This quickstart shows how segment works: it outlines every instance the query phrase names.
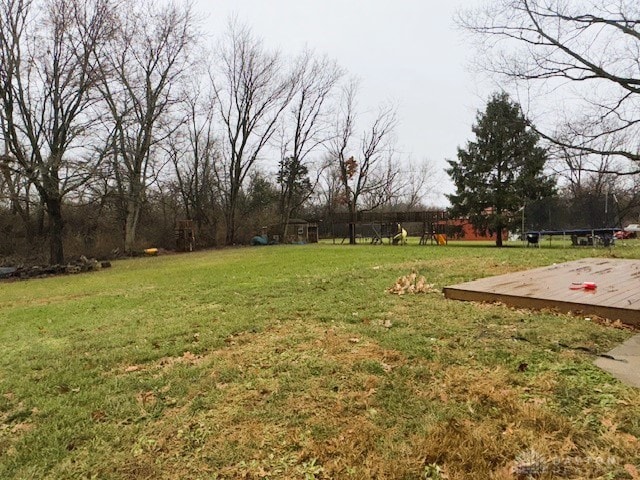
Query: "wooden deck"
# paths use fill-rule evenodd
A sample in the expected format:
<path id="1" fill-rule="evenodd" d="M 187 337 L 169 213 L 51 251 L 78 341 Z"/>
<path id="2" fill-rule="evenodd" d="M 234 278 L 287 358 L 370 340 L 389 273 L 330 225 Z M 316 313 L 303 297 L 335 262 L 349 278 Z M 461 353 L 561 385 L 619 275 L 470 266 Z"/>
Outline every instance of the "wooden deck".
<path id="1" fill-rule="evenodd" d="M 445 298 L 469 301 L 494 302 L 499 301 L 511 306 L 538 309 L 553 309 L 563 312 L 572 312 L 588 315 L 595 315 L 612 320 L 618 320 L 640 327 L 640 260 L 629 260 L 598 258 L 588 258 L 561 264 L 476 280 L 462 284 L 444 287 Z M 572 285 L 583 282 L 594 282 L 598 287 L 594 290 L 571 290 Z"/>

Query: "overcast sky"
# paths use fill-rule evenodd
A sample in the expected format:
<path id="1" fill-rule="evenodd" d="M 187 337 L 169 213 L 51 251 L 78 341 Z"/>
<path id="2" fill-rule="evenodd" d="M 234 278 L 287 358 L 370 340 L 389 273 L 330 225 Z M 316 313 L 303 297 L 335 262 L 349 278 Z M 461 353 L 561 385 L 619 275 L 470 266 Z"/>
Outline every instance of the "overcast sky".
<path id="1" fill-rule="evenodd" d="M 463 35 L 454 25 L 453 16 L 456 9 L 474 2 L 459 0 L 395 0 L 227 0 L 197 0 L 195 6 L 206 18 L 202 24 L 210 35 L 219 35 L 225 28 L 230 16 L 236 15 L 241 22 L 250 26 L 255 34 L 263 39 L 267 47 L 279 49 L 288 54 L 298 54 L 305 46 L 334 59 L 351 74 L 357 75 L 361 81 L 358 107 L 373 110 L 382 102 L 390 101 L 397 104 L 399 123 L 396 133 L 399 151 L 415 159 L 427 158 L 441 170 L 446 166 L 445 159 L 455 158 L 457 146 L 462 146 L 472 137 L 471 128 L 477 110 L 483 108 L 491 89 L 467 68 L 472 52 Z M 445 186 L 444 190 L 449 193 L 453 187 Z M 447 202 L 441 197 L 438 203 Z"/>

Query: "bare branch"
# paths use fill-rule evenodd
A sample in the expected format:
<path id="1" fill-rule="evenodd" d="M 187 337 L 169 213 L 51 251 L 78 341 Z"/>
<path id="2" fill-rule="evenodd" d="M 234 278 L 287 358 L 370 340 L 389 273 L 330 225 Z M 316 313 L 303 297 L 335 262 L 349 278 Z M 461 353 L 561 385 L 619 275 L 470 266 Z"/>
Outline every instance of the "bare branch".
<path id="1" fill-rule="evenodd" d="M 612 155 L 636 164 L 640 163 L 640 145 L 637 140 L 640 133 L 640 60 L 640 4 L 632 0 L 622 0 L 613 4 L 604 0 L 597 0 L 587 3 L 576 0 L 496 0 L 489 8 L 482 10 L 470 10 L 460 13 L 457 19 L 460 26 L 473 34 L 485 59 L 482 68 L 518 86 L 522 82 L 539 87 L 530 99 L 557 105 L 556 117 L 561 118 L 575 111 L 570 120 L 559 120 L 561 124 L 589 126 L 582 134 L 573 136 L 581 143 L 568 143 L 566 139 L 557 138 L 550 126 L 541 126 L 539 133 L 545 138 L 561 147 L 580 151 L 587 154 Z M 633 174 L 637 168 L 623 168 L 619 174 Z M 608 143 L 617 145 L 612 149 L 601 148 Z M 615 136 L 616 142 L 608 142 L 607 137 Z"/>

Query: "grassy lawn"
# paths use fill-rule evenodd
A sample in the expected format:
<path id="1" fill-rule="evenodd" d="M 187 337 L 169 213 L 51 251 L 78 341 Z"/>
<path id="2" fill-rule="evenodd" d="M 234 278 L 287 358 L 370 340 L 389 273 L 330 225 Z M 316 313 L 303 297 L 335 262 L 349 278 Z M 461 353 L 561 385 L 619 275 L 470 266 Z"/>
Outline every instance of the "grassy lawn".
<path id="1" fill-rule="evenodd" d="M 634 333 L 572 316 L 445 300 L 440 292 L 399 296 L 386 293 L 398 277 L 415 271 L 437 287 L 473 279 L 590 256 L 640 257 L 640 242 L 625 242 L 612 250 L 584 248 L 490 248 L 477 244 L 418 247 L 317 245 L 230 249 L 114 262 L 114 267 L 97 273 L 0 284 L 0 479 L 69 478 L 126 479 L 372 479 L 508 479 L 527 462 L 523 454 L 533 449 L 544 459 L 545 472 L 537 478 L 638 478 L 634 465 L 640 465 L 640 394 L 593 366 L 594 352 L 605 352 Z"/>

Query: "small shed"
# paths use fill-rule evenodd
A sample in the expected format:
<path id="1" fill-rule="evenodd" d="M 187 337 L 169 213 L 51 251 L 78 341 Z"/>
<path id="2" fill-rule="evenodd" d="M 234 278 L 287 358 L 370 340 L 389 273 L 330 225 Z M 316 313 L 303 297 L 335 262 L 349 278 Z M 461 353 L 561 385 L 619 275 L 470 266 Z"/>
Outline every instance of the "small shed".
<path id="1" fill-rule="evenodd" d="M 318 243 L 318 227 L 317 223 L 312 223 L 303 219 L 293 218 L 289 220 L 286 238 L 279 240 L 284 243 Z M 283 229 L 283 225 L 279 225 L 277 229 L 280 233 Z"/>

